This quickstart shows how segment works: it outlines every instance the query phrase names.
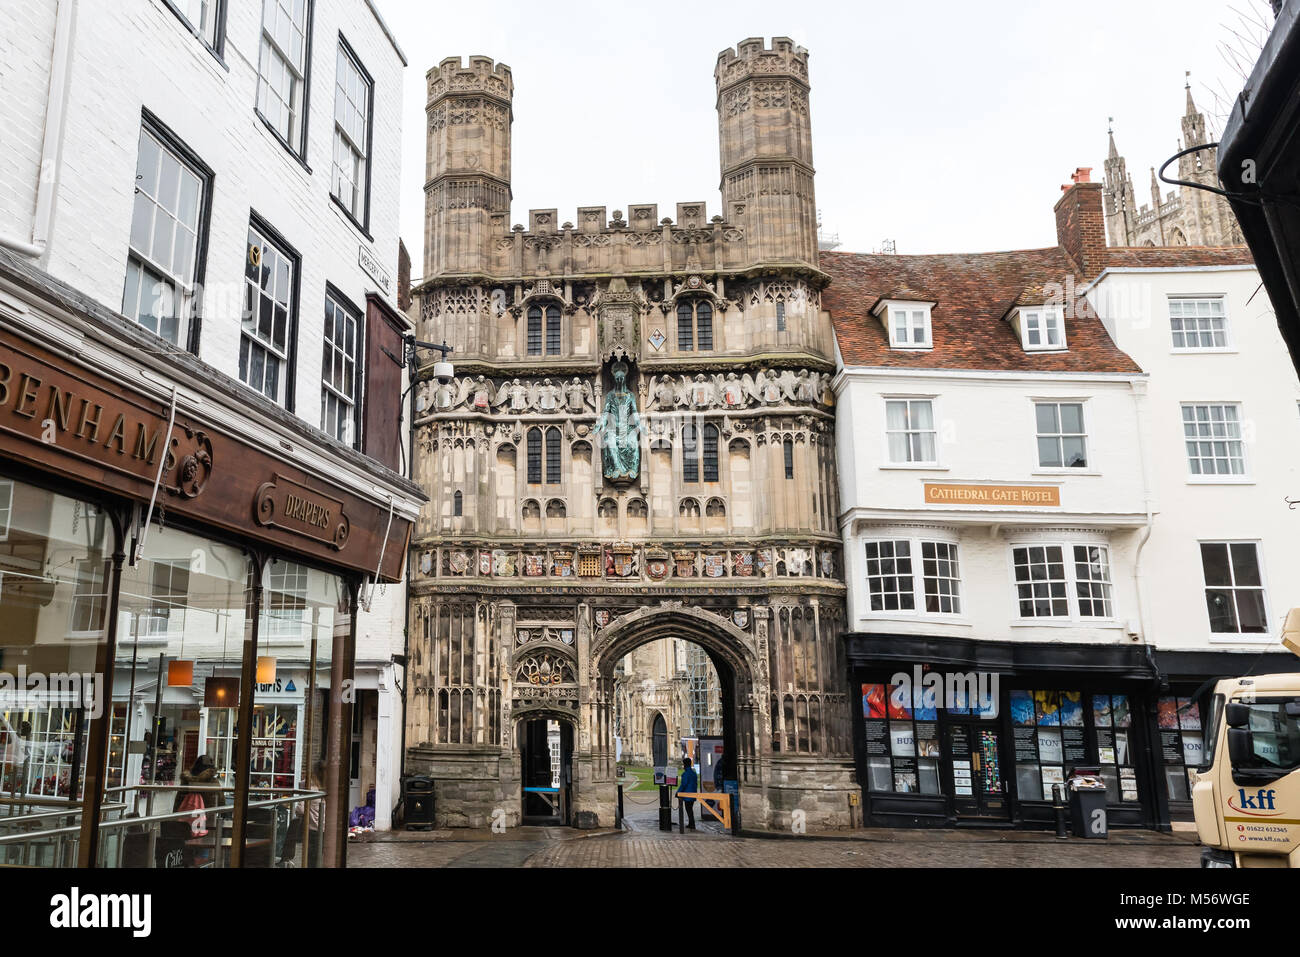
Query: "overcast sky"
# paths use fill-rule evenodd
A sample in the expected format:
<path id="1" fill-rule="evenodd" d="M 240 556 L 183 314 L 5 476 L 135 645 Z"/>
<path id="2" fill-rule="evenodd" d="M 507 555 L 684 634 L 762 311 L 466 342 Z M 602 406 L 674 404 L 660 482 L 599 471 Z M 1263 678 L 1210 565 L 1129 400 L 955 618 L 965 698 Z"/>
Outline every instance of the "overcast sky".
<path id="1" fill-rule="evenodd" d="M 529 208 L 558 208 L 560 221 L 575 220 L 577 206 L 605 205 L 610 212 L 640 203 L 659 203 L 661 215 L 674 215 L 676 202 L 707 200 L 709 216 L 721 210 L 713 69 L 718 52 L 749 36 L 787 36 L 810 51 L 811 110 L 817 200 L 826 233 L 837 233 L 844 249 L 871 252 L 891 238 L 900 253 L 979 251 L 1054 244 L 1053 205 L 1073 169 L 1090 165 L 1101 180 L 1109 116 L 1141 203 L 1149 197 L 1149 171 L 1177 150 L 1187 69 L 1198 106 L 1226 112 L 1223 89 L 1233 94 L 1243 85 L 1218 49 L 1240 23 L 1236 11 L 1268 11 L 1262 0 L 1094 0 L 1089 4 L 952 0 L 835 3 L 818 0 L 772 0 L 616 3 L 573 0 L 477 3 L 376 0 L 409 60 L 404 91 L 401 228 L 417 277 L 422 273 L 425 71 L 447 56 L 483 54 L 510 65 L 515 83 L 511 222 L 526 222 Z M 1210 117 L 1216 137 L 1223 123 Z"/>

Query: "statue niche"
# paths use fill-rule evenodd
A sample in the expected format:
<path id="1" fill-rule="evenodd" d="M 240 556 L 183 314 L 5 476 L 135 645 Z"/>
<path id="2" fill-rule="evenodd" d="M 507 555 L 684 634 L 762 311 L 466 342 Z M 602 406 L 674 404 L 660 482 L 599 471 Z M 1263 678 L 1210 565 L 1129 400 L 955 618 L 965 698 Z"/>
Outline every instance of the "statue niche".
<path id="1" fill-rule="evenodd" d="M 602 410 L 594 428 L 600 437 L 603 473 L 605 479 L 615 483 L 628 483 L 638 480 L 640 472 L 640 419 L 634 394 L 626 386 L 629 365 L 620 361 L 611 366 L 614 386 L 605 396 Z"/>

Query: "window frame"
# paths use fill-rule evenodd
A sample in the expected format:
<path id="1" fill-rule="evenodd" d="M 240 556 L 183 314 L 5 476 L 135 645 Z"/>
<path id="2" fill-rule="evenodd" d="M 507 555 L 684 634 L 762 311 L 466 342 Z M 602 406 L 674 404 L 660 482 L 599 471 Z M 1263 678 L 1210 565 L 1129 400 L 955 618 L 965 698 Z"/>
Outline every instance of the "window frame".
<path id="1" fill-rule="evenodd" d="M 544 428 L 542 441 L 543 453 L 543 472 L 545 485 L 563 485 L 564 474 L 563 437 L 562 431 L 558 426 L 552 425 Z"/>
<path id="2" fill-rule="evenodd" d="M 1047 627 L 1055 626 L 1098 627 L 1115 627 L 1119 622 L 1117 585 L 1114 574 L 1113 547 L 1111 541 L 1073 538 L 1014 539 L 1007 543 L 1007 563 L 1013 606 L 1012 626 Z M 1059 547 L 1062 552 L 1066 608 L 1065 615 L 1024 616 L 1019 607 L 1022 600 L 1019 589 L 1021 583 L 1016 576 L 1015 550 Z M 1084 579 L 1087 585 L 1106 585 L 1110 591 L 1104 600 L 1110 605 L 1108 617 L 1081 614 L 1078 587 L 1079 581 L 1075 548 L 1098 548 L 1104 550 L 1106 579 Z M 1050 583 L 1058 579 L 1042 579 Z M 1036 580 L 1031 577 L 1027 582 L 1031 584 Z"/>
<path id="3" fill-rule="evenodd" d="M 1018 326 L 1022 347 L 1027 352 L 1068 352 L 1068 339 L 1065 327 L 1064 309 L 1059 306 L 1045 304 L 1041 306 L 1018 307 Z M 1035 321 L 1040 323 L 1043 342 L 1036 344 L 1029 343 L 1029 324 L 1031 315 L 1037 317 Z M 1061 343 L 1052 345 L 1045 334 L 1048 330 L 1047 317 L 1054 318 L 1059 329 Z"/>
<path id="4" fill-rule="evenodd" d="M 677 352 L 713 352 L 716 344 L 714 319 L 716 314 L 713 303 L 705 296 L 693 295 L 677 300 L 675 312 L 676 322 Z M 706 323 L 708 344 L 704 343 L 701 333 L 702 321 Z M 689 325 L 683 325 L 684 313 L 689 313 Z M 709 311 L 702 319 L 700 314 L 701 305 Z"/>
<path id="5" fill-rule="evenodd" d="M 1244 403 L 1239 400 L 1218 399 L 1206 401 L 1179 401 L 1179 422 L 1182 432 L 1181 437 L 1185 459 L 1188 468 L 1187 479 L 1188 483 L 1200 483 L 1207 484 L 1224 483 L 1228 484 L 1253 481 L 1246 449 Z M 1239 435 L 1234 439 L 1224 437 L 1226 442 L 1235 442 L 1240 445 L 1241 472 L 1215 472 L 1193 471 L 1192 466 L 1193 457 L 1187 447 L 1192 440 L 1198 445 L 1207 440 L 1212 445 L 1216 440 L 1214 436 L 1205 437 L 1198 435 L 1193 439 L 1189 439 L 1186 427 L 1190 424 L 1198 426 L 1198 434 L 1200 423 L 1194 411 L 1191 424 L 1185 417 L 1187 408 L 1195 409 L 1202 406 L 1208 409 L 1219 407 L 1225 409 L 1231 407 L 1236 409 L 1237 415 L 1235 422 Z M 1206 421 L 1212 428 L 1214 420 L 1212 416 Z M 1197 462 L 1205 461 L 1198 451 Z M 1231 464 L 1233 458 L 1230 454 L 1226 460 Z M 1212 454 L 1209 461 L 1218 461 Z M 1224 423 L 1228 421 L 1225 414 Z"/>
<path id="6" fill-rule="evenodd" d="M 291 414 L 295 413 L 295 394 L 302 273 L 302 258 L 296 248 L 289 244 L 279 232 L 254 210 L 250 210 L 248 227 L 259 232 L 265 242 L 269 241 L 278 248 L 279 252 L 294 263 L 286 331 L 285 378 L 285 402 L 276 404 Z M 272 399 L 243 380 L 242 376 L 236 376 L 238 381 L 267 400 L 275 403 Z M 241 304 L 241 342 L 244 335 Z M 245 261 L 247 261 L 247 240 L 245 240 Z"/>
<path id="7" fill-rule="evenodd" d="M 1222 293 L 1206 293 L 1204 294 L 1167 294 L 1166 299 L 1166 313 L 1169 324 L 1170 338 L 1170 352 L 1177 354 L 1204 354 L 1236 351 L 1232 334 L 1232 327 L 1227 308 L 1227 295 Z M 1217 302 L 1221 305 L 1222 332 L 1225 344 L 1221 346 L 1179 346 L 1174 343 L 1174 334 L 1173 323 L 1175 318 L 1184 323 L 1188 317 L 1173 317 L 1169 306 L 1176 301 L 1181 302 Z M 1186 327 L 1178 332 L 1183 335 L 1186 344 L 1187 331 Z M 1201 331 L 1198 327 L 1194 334 L 1199 337 Z M 1210 319 L 1217 318 L 1211 315 Z M 1192 317 L 1198 319 L 1202 317 Z"/>
<path id="8" fill-rule="evenodd" d="M 327 281 L 325 292 L 325 305 L 327 309 L 331 301 L 356 323 L 355 347 L 357 353 L 353 356 L 354 378 L 354 396 L 352 400 L 353 428 L 354 440 L 348 445 L 359 452 L 362 447 L 363 416 L 362 412 L 365 395 L 366 371 L 366 346 L 364 313 L 359 309 L 331 283 Z M 322 368 L 322 390 L 328 389 L 338 395 L 337 391 L 324 381 L 324 371 Z M 322 336 L 322 348 L 329 346 L 328 334 Z M 325 432 L 337 441 L 344 442 L 332 433 Z M 325 409 L 323 393 L 321 412 L 323 418 Z"/>
<path id="9" fill-rule="evenodd" d="M 352 47 L 340 31 L 338 35 L 339 50 L 358 72 L 367 89 L 366 106 L 366 138 L 364 158 L 365 165 L 363 207 L 363 216 L 357 217 L 334 191 L 334 172 L 337 162 L 335 151 L 340 132 L 337 116 L 334 121 L 334 136 L 332 140 L 330 186 L 330 195 L 333 202 L 341 209 L 368 240 L 374 242 L 370 230 L 371 194 L 373 162 L 375 83 L 373 78 L 366 69 Z M 338 80 L 336 67 L 335 91 L 337 96 Z"/>
<path id="10" fill-rule="evenodd" d="M 1269 605 L 1269 590 L 1262 552 L 1262 539 L 1196 539 L 1198 557 L 1201 565 L 1201 577 L 1200 593 L 1207 616 L 1207 629 L 1211 641 L 1246 642 L 1271 642 L 1276 640 L 1271 633 L 1273 618 Z M 1233 613 L 1238 627 L 1237 631 L 1214 631 L 1206 602 L 1210 589 L 1231 591 L 1233 598 Z M 1207 583 L 1202 550 L 1205 545 L 1223 545 L 1227 547 L 1230 572 L 1233 584 L 1226 586 L 1221 585 L 1211 586 Z M 1264 625 L 1261 631 L 1240 631 L 1241 618 L 1235 593 L 1246 590 L 1259 591 L 1264 614 Z M 1232 553 L 1232 546 L 1249 545 L 1253 547 L 1260 580 L 1259 586 L 1237 586 L 1236 581 L 1236 571 Z"/>
<path id="11" fill-rule="evenodd" d="M 1059 397 L 1036 397 L 1031 399 L 1035 441 L 1034 445 L 1035 471 L 1068 474 L 1078 474 L 1096 471 L 1091 452 L 1088 409 L 1088 400 L 1081 398 Z M 1065 437 L 1082 439 L 1085 462 L 1079 466 L 1065 465 L 1064 442 Z M 1079 406 L 1081 433 L 1064 432 L 1060 408 L 1065 405 Z M 1058 432 L 1053 433 L 1039 432 L 1038 411 L 1039 406 L 1055 406 Z M 1055 438 L 1062 465 L 1043 464 L 1039 442 L 1044 438 Z"/>
<path id="12" fill-rule="evenodd" d="M 684 485 L 695 485 L 700 483 L 701 468 L 702 432 L 702 427 L 694 422 L 688 421 L 683 423 L 680 433 L 681 450 L 681 480 Z M 704 512 L 701 507 L 701 519 Z M 688 440 L 688 429 L 690 436 Z"/>
<path id="13" fill-rule="evenodd" d="M 543 428 L 539 426 L 531 426 L 525 434 L 525 484 L 529 486 L 543 485 L 545 476 L 545 434 Z M 537 468 L 535 472 L 533 466 L 535 458 Z M 536 447 L 534 451 L 534 437 Z M 536 480 L 532 477 L 537 476 Z"/>
<path id="14" fill-rule="evenodd" d="M 965 582 L 960 540 L 955 536 L 943 534 L 918 535 L 914 534 L 889 534 L 887 530 L 881 530 L 882 534 L 870 534 L 859 538 L 859 547 L 863 560 L 862 586 L 865 597 L 865 609 L 859 617 L 867 619 L 915 618 L 954 622 L 965 622 Z M 870 581 L 872 577 L 900 578 L 899 574 L 871 576 L 868 563 L 874 560 L 868 555 L 869 546 L 885 543 L 898 544 L 907 543 L 909 552 L 912 608 L 901 607 L 903 592 L 899 592 L 900 608 L 872 608 L 873 593 Z M 940 580 L 956 581 L 956 591 L 949 597 L 955 599 L 956 609 L 952 611 L 929 610 L 927 603 L 925 564 L 925 545 L 938 545 L 955 550 L 956 579 L 936 574 L 933 579 L 936 583 Z M 940 560 L 936 552 L 936 563 Z M 897 561 L 897 551 L 893 557 Z"/>
<path id="15" fill-rule="evenodd" d="M 932 304 L 907 301 L 889 301 L 885 307 L 887 337 L 890 349 L 907 350 L 929 350 L 933 348 L 932 313 Z M 895 316 L 896 311 L 904 314 L 911 318 L 904 320 L 909 332 L 915 329 L 911 323 L 915 318 L 916 312 L 922 315 L 924 338 L 922 342 L 897 342 Z"/>
<path id="16" fill-rule="evenodd" d="M 294 158 L 310 172 L 307 162 L 307 145 L 309 141 L 309 124 L 315 0 L 304 0 L 305 14 L 304 44 L 302 81 L 303 85 L 298 147 L 291 143 L 262 111 L 259 102 L 262 84 L 268 82 L 261 72 L 261 56 L 263 43 L 269 40 L 276 54 L 280 53 L 278 46 L 268 36 L 265 23 L 266 3 L 277 4 L 279 0 L 262 0 L 262 10 L 258 23 L 258 40 L 254 70 L 257 77 L 254 101 L 254 112 L 264 125 Z"/>
<path id="17" fill-rule="evenodd" d="M 198 212 L 199 219 L 195 233 L 195 265 L 185 333 L 175 345 L 195 355 L 199 353 L 203 310 L 202 291 L 206 281 L 206 268 L 208 257 L 215 175 L 212 169 L 166 124 L 147 108 L 141 108 L 140 134 L 150 134 L 162 147 L 171 151 L 180 162 L 199 178 L 202 192 Z M 128 233 L 127 268 L 129 272 L 133 253 L 131 239 Z M 121 302 L 124 313 L 128 277 L 124 275 Z M 150 256 L 144 259 L 146 265 L 157 271 L 157 265 Z M 134 208 L 130 226 L 134 228 Z M 172 278 L 170 270 L 164 270 L 168 278 Z M 141 323 L 128 316 L 137 326 Z M 137 167 L 139 162 L 137 138 Z"/>
<path id="18" fill-rule="evenodd" d="M 162 0 L 163 4 L 170 10 L 187 30 L 225 67 L 224 50 L 226 35 L 226 21 L 228 9 L 227 0 L 211 0 L 215 12 L 213 17 L 214 35 L 213 43 L 209 43 L 207 39 L 175 0 Z"/>
<path id="19" fill-rule="evenodd" d="M 887 395 L 881 396 L 884 403 L 883 428 L 882 434 L 884 443 L 883 468 L 908 468 L 931 469 L 941 468 L 939 452 L 938 431 L 937 396 L 927 395 Z M 919 460 L 906 459 L 901 461 L 893 460 L 890 439 L 892 434 L 900 434 L 908 438 L 907 443 L 908 454 L 910 457 L 912 445 L 910 435 L 931 434 L 934 454 L 931 460 Z M 930 405 L 931 428 L 927 429 L 911 428 L 912 417 L 911 404 L 926 402 Z M 907 404 L 906 411 L 908 426 L 901 430 L 889 428 L 889 405 L 893 402 L 902 402 Z"/>

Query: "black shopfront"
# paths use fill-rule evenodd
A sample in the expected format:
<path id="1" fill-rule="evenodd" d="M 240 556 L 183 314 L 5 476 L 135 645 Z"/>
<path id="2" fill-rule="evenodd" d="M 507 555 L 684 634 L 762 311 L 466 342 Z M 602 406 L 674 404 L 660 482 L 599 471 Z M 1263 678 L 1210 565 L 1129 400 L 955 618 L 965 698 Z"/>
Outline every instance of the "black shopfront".
<path id="1" fill-rule="evenodd" d="M 1112 827 L 1168 827 L 1169 815 L 1162 752 L 1174 746 L 1167 733 L 1163 740 L 1157 724 L 1157 703 L 1165 696 L 1159 671 L 1146 646 L 1018 642 L 856 633 L 846 636 L 857 769 L 864 799 L 864 822 L 871 826 L 975 826 L 1045 828 L 1054 826 L 1053 785 L 1064 785 L 1074 767 L 1097 769 L 1108 787 L 1108 820 Z M 1177 735 L 1181 758 L 1184 738 L 1198 741 L 1199 717 L 1194 706 L 1175 715 L 1188 728 Z"/>

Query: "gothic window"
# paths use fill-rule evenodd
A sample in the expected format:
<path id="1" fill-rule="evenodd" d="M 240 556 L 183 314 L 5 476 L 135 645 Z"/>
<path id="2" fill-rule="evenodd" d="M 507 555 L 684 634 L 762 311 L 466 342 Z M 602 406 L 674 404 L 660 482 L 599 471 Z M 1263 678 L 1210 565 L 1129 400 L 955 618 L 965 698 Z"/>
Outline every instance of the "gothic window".
<path id="1" fill-rule="evenodd" d="M 698 518 L 700 515 L 700 509 L 699 504 L 695 499 L 687 498 L 682 500 L 679 506 L 679 516 L 686 518 Z"/>
<path id="2" fill-rule="evenodd" d="M 703 481 L 708 482 L 719 482 L 718 446 L 719 440 L 719 431 L 716 425 L 709 424 L 704 426 L 703 435 Z"/>
<path id="3" fill-rule="evenodd" d="M 527 480 L 529 484 L 540 484 L 542 480 L 542 431 L 538 428 L 531 428 L 527 436 Z"/>
<path id="4" fill-rule="evenodd" d="M 562 437 L 559 428 L 549 428 L 546 434 L 546 484 L 557 484 L 561 483 L 562 461 Z"/>
<path id="5" fill-rule="evenodd" d="M 695 425 L 687 424 L 682 428 L 682 478 L 684 482 L 694 483 L 699 481 L 699 462 L 698 431 Z"/>
<path id="6" fill-rule="evenodd" d="M 561 313 L 559 307 L 555 305 L 546 306 L 546 355 L 559 355 L 561 351 Z"/>
<path id="7" fill-rule="evenodd" d="M 463 514 L 463 496 L 462 491 L 458 490 L 454 493 L 453 500 L 453 515 L 460 518 Z"/>
<path id="8" fill-rule="evenodd" d="M 794 478 L 794 444 L 792 438 L 786 438 L 783 443 L 783 448 L 785 477 L 788 481 Z"/>
<path id="9" fill-rule="evenodd" d="M 705 299 L 691 299 L 679 303 L 677 310 L 678 324 L 678 351 L 697 351 L 713 350 L 712 305 Z"/>
<path id="10" fill-rule="evenodd" d="M 786 331 L 786 320 L 785 303 L 779 300 L 776 304 L 776 313 L 777 331 Z"/>
<path id="11" fill-rule="evenodd" d="M 562 350 L 561 321 L 561 311 L 558 305 L 548 305 L 544 308 L 536 305 L 529 308 L 527 316 L 527 356 L 539 356 L 543 354 L 543 317 L 545 321 L 545 355 L 560 355 Z"/>

